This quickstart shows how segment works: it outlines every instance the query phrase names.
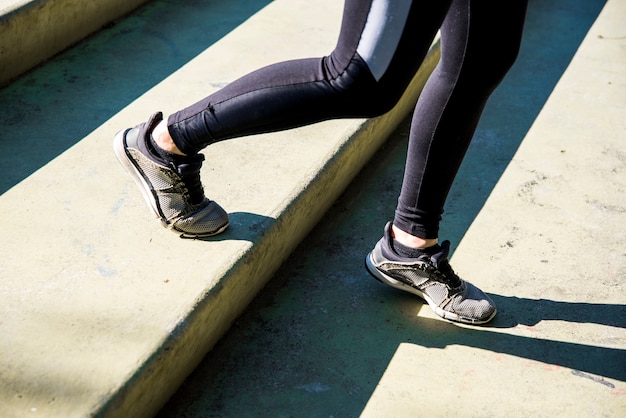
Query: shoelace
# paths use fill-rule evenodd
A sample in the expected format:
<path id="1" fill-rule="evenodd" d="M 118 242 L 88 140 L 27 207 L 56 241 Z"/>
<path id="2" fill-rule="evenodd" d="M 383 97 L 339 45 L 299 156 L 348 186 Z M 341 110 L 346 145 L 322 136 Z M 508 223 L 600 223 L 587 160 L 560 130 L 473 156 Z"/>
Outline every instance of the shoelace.
<path id="1" fill-rule="evenodd" d="M 180 176 L 186 188 L 189 195 L 190 202 L 195 205 L 201 203 L 205 197 L 203 188 L 200 177 L 200 170 L 204 157 L 202 154 L 198 154 L 196 161 L 184 164 L 180 164 L 174 167 Z"/>
<path id="2" fill-rule="evenodd" d="M 454 271 L 449 263 L 448 258 L 450 243 L 449 241 L 444 241 L 441 245 L 441 251 L 430 257 L 430 261 L 435 273 L 439 279 L 454 288 L 461 285 L 461 279 Z"/>

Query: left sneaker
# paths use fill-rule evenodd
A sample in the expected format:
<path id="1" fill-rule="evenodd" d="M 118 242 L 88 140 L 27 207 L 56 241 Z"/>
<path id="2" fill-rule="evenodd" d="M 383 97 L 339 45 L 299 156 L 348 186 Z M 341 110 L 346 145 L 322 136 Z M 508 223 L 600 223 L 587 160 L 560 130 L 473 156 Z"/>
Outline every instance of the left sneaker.
<path id="1" fill-rule="evenodd" d="M 432 255 L 423 255 L 417 258 L 406 258 L 397 254 L 393 247 L 393 238 L 391 234 L 391 221 L 385 227 L 384 236 L 367 256 L 365 261 L 368 271 L 378 280 L 395 288 L 409 292 L 422 298 L 426 301 L 436 314 L 445 319 L 452 321 L 471 324 L 483 324 L 489 322 L 496 315 L 496 306 L 489 296 L 473 285 L 465 281 L 455 274 L 448 261 L 450 242 L 446 241 L 442 242 L 439 251 Z"/>
<path id="2" fill-rule="evenodd" d="M 148 148 L 149 134 L 162 119 L 162 114 L 158 111 L 146 123 L 119 132 L 115 135 L 113 144 L 116 157 L 138 186 L 151 211 L 159 218 L 163 226 L 179 234 L 181 238 L 200 238 L 212 236 L 223 232 L 229 225 L 229 217 L 226 211 L 218 204 L 205 196 L 200 177 L 200 169 L 205 157 L 200 153 L 189 158 L 187 162 L 179 164 L 161 162 L 152 155 Z"/>

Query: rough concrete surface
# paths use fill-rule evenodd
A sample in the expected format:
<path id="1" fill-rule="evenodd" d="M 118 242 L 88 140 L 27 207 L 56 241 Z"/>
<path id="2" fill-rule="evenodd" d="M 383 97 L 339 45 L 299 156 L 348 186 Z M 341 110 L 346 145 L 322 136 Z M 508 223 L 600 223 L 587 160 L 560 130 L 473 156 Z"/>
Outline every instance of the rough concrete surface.
<path id="1" fill-rule="evenodd" d="M 420 300 L 371 280 L 363 267 L 363 258 L 380 236 L 384 224 L 392 215 L 402 175 L 407 128 L 404 124 L 370 163 L 164 408 L 159 417 L 264 416 L 623 416 L 626 406 L 625 196 L 624 163 L 625 67 L 624 0 L 531 0 L 526 34 L 519 61 L 492 98 L 449 199 L 441 236 L 454 242 L 453 266 L 459 273 L 491 294 L 500 309 L 495 321 L 486 327 L 459 326 L 439 320 Z M 187 104 L 245 72 L 275 60 L 327 52 L 335 41 L 339 3 L 278 0 L 256 14 L 268 2 L 223 0 L 207 6 L 192 1 L 184 11 L 177 2 L 158 1 L 1 90 L 0 210 L 8 221 L 0 233 L 0 416 L 145 416 L 155 412 L 232 321 L 322 213 L 324 205 L 304 210 L 322 196 L 339 194 L 340 184 L 327 181 L 343 171 L 326 170 L 325 180 L 317 182 L 321 168 L 350 166 L 349 174 L 373 152 L 367 141 L 354 150 L 350 137 L 382 142 L 382 132 L 358 121 L 336 121 L 283 133 L 230 141 L 210 147 L 202 174 L 209 194 L 232 212 L 233 228 L 220 238 L 204 241 L 182 241 L 152 220 L 138 192 L 114 160 L 110 144 L 115 130 L 144 120 L 154 110 L 170 111 Z M 304 224 L 296 222 L 297 214 L 312 215 Z"/>
<path id="2" fill-rule="evenodd" d="M 0 416 L 21 416 L 34 412 L 41 416 L 146 416 L 155 412 L 218 339 L 409 110 L 424 79 L 419 75 L 397 110 L 377 120 L 334 121 L 279 134 L 242 139 L 212 146 L 202 173 L 208 194 L 231 212 L 232 224 L 227 233 L 210 240 L 181 240 L 152 219 L 137 189 L 112 156 L 111 142 L 114 132 L 145 120 L 154 110 L 173 112 L 259 66 L 287 58 L 326 54 L 335 44 L 342 4 L 276 0 L 256 14 L 260 2 L 249 2 L 243 15 L 239 4 L 218 1 L 218 9 L 236 14 L 225 26 L 246 22 L 224 36 L 221 27 L 205 41 L 181 29 L 188 21 L 204 25 L 199 32 L 214 28 L 212 20 L 194 15 L 205 11 L 210 17 L 215 4 L 193 4 L 188 14 L 174 3 L 158 2 L 101 34 L 1 91 L 5 107 L 2 137 L 5 191 L 0 198 L 0 209 L 12 223 L 2 233 L 0 284 L 4 299 L 1 316 L 2 390 L 0 394 Z M 210 38 L 218 41 L 195 57 L 186 44 L 210 46 Z M 169 64 L 147 66 L 155 57 Z M 169 77 L 171 67 L 183 66 Z M 146 88 L 145 77 L 156 83 Z"/>
<path id="3" fill-rule="evenodd" d="M 147 0 L 111 0 L 101 1 L 67 0 L 62 1 L 42 0 L 19 1 L 15 0 L 2 0 L 0 4 L 0 87 L 29 70 L 100 29 L 107 24 L 142 5 Z"/>
<path id="4" fill-rule="evenodd" d="M 624 168 L 626 106 L 624 1 L 608 1 L 531 1 L 525 37 L 519 61 L 491 99 L 446 206 L 441 236 L 453 241 L 452 265 L 461 275 L 490 293 L 500 309 L 493 323 L 484 327 L 459 326 L 439 320 L 422 301 L 372 280 L 363 267 L 363 257 L 379 238 L 384 224 L 392 216 L 402 176 L 408 128 L 404 125 L 365 169 L 309 237 L 301 245 L 236 324 L 163 409 L 158 417 L 251 416 L 341 416 L 392 417 L 451 416 L 472 417 L 507 416 L 560 417 L 595 416 L 623 417 L 626 410 L 626 320 L 624 232 L 626 228 Z"/>

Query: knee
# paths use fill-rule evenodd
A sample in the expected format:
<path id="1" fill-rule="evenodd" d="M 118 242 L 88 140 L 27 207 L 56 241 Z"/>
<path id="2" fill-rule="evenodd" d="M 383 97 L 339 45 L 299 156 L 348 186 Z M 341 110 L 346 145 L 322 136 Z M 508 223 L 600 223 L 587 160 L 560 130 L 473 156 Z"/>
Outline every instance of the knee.
<path id="1" fill-rule="evenodd" d="M 490 58 L 485 60 L 479 71 L 483 72 L 484 83 L 487 87 L 494 88 L 501 82 L 508 72 L 511 69 L 517 58 L 519 49 L 510 49 L 507 51 L 503 51 L 496 55 L 492 55 Z"/>
<path id="2" fill-rule="evenodd" d="M 344 70 L 336 77 L 329 81 L 339 97 L 338 102 L 350 109 L 354 112 L 356 117 L 373 117 L 382 115 L 392 109 L 399 100 L 405 90 L 400 86 L 394 86 L 383 80 L 376 80 L 366 64 L 360 57 L 356 56 Z"/>
<path id="3" fill-rule="evenodd" d="M 478 89 L 491 91 L 499 85 L 516 61 L 519 53 L 519 44 L 514 45 L 508 42 L 506 45 L 496 46 L 494 51 L 490 51 L 482 50 L 481 53 L 474 53 L 467 61 L 464 65 L 465 69 L 461 71 L 467 72 L 465 79 L 470 78 L 474 84 L 474 88 Z"/>

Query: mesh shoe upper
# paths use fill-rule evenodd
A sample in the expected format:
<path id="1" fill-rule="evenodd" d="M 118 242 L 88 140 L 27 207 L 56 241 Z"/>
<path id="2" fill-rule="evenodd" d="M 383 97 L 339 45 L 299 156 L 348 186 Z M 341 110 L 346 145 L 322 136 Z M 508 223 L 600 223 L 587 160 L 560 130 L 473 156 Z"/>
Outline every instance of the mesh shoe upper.
<path id="1" fill-rule="evenodd" d="M 440 250 L 432 256 L 424 255 L 417 258 L 405 258 L 398 255 L 393 249 L 393 239 L 391 235 L 391 222 L 385 228 L 385 234 L 366 259 L 366 265 L 371 274 L 377 279 L 396 288 L 410 292 L 424 298 L 435 312 L 440 316 L 447 319 L 460 322 L 477 324 L 489 322 L 496 315 L 496 308 L 492 300 L 478 288 L 460 278 L 452 269 L 448 261 L 449 247 L 449 241 L 444 241 L 441 245 Z"/>
<path id="2" fill-rule="evenodd" d="M 164 164 L 151 155 L 147 145 L 146 136 L 163 117 L 158 112 L 146 123 L 117 134 L 114 141 L 114 149 L 118 159 L 136 182 L 151 209 L 166 227 L 181 233 L 181 237 L 198 237 L 214 235 L 223 231 L 229 224 L 228 214 L 215 202 L 205 197 L 200 180 L 200 170 L 204 156 L 199 154 L 190 158 L 185 164 Z"/>

